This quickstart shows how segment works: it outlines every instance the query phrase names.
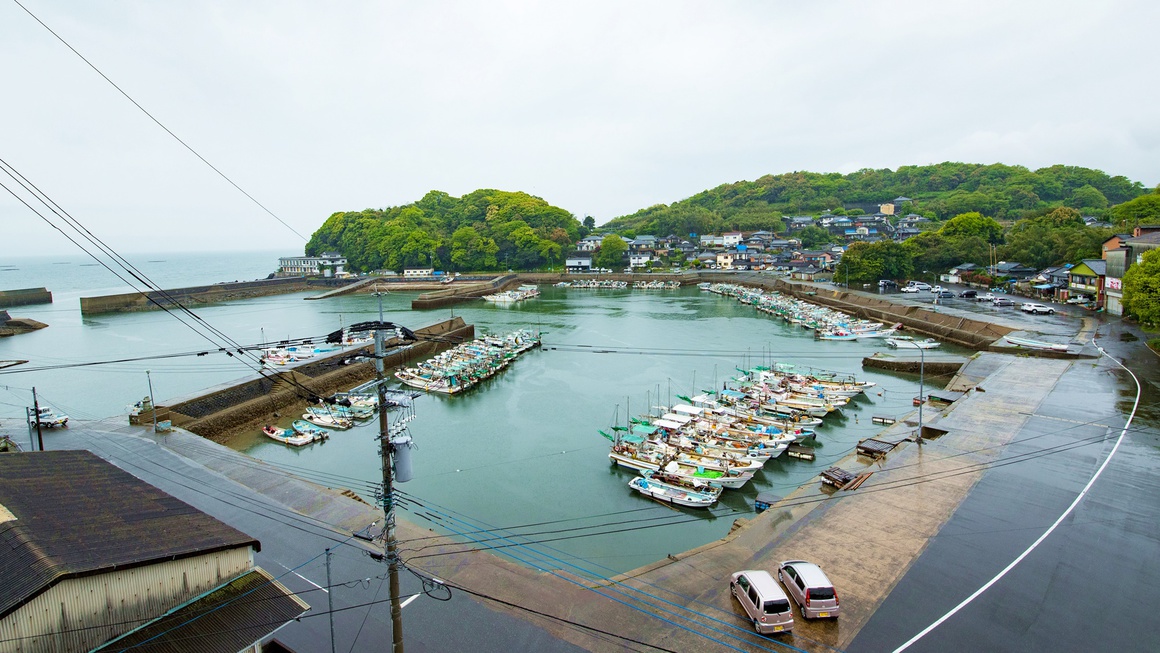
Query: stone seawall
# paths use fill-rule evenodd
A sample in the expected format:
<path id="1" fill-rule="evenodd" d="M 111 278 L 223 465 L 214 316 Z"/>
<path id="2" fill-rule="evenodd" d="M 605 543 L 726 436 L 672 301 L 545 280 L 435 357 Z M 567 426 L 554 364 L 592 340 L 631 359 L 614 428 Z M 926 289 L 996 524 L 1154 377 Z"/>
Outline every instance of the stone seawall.
<path id="1" fill-rule="evenodd" d="M 0 291 L 0 308 L 28 305 L 41 304 L 49 304 L 53 302 L 52 293 L 45 288 L 35 288 L 8 290 Z"/>
<path id="2" fill-rule="evenodd" d="M 369 381 L 376 375 L 373 363 L 367 362 L 344 365 L 342 360 L 357 352 L 347 351 L 282 371 L 274 371 L 211 390 L 203 395 L 179 401 L 168 406 L 159 406 L 158 411 L 168 409 L 173 424 L 211 440 L 222 442 L 239 433 L 258 430 L 264 424 L 275 422 L 282 418 L 303 413 L 311 397 L 325 397 Z M 384 360 L 388 375 L 395 368 L 450 347 L 455 343 L 474 338 L 474 327 L 457 317 L 414 331 L 421 341 L 389 352 Z M 371 354 L 369 346 L 357 351 Z M 422 339 L 438 337 L 438 341 Z"/>
<path id="3" fill-rule="evenodd" d="M 188 307 L 215 302 L 232 301 L 276 294 L 304 291 L 313 287 L 334 285 L 330 279 L 311 280 L 301 277 L 284 277 L 257 281 L 224 283 L 143 293 L 139 292 L 80 298 L 81 312 L 86 315 L 114 312 L 130 312 L 176 307 L 180 304 Z"/>

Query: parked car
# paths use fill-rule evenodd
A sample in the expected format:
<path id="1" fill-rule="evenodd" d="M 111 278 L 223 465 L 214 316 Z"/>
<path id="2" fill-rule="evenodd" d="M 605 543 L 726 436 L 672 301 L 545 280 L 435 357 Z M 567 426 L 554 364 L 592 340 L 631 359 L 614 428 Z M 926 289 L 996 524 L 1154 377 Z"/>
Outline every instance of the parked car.
<path id="1" fill-rule="evenodd" d="M 1072 297 L 1066 300 L 1066 304 L 1084 304 L 1090 302 L 1091 300 L 1090 298 L 1080 295 L 1078 296 Z"/>
<path id="2" fill-rule="evenodd" d="M 996 297 L 992 300 L 992 304 L 997 307 L 1010 307 L 1015 305 L 1014 301 L 1009 298 L 1005 297 Z"/>
<path id="3" fill-rule="evenodd" d="M 1024 303 L 1019 307 L 1022 311 L 1033 314 L 1046 314 L 1053 315 L 1055 312 L 1054 308 L 1045 305 L 1034 303 Z"/>
<path id="4" fill-rule="evenodd" d="M 731 591 L 750 619 L 756 631 L 761 634 L 788 632 L 793 629 L 793 614 L 787 595 L 769 573 L 763 570 L 747 570 L 732 574 L 730 584 Z"/>
<path id="5" fill-rule="evenodd" d="M 929 287 L 930 292 L 934 293 L 938 293 L 944 290 L 941 285 L 937 285 L 930 288 Z"/>
<path id="6" fill-rule="evenodd" d="M 984 301 L 988 302 L 992 302 L 997 298 L 991 293 L 989 292 L 984 294 L 977 297 L 978 301 L 982 302 Z"/>
<path id="7" fill-rule="evenodd" d="M 955 298 L 956 296 L 954 292 L 946 289 L 942 289 L 936 292 L 936 296 L 939 298 Z"/>
<path id="8" fill-rule="evenodd" d="M 802 560 L 782 561 L 778 571 L 778 577 L 785 586 L 790 596 L 798 603 L 804 618 L 814 618 L 837 617 L 839 613 L 839 602 L 837 594 L 831 582 L 818 565 Z"/>
<path id="9" fill-rule="evenodd" d="M 900 288 L 900 292 L 907 293 L 917 293 L 921 290 L 916 286 L 908 286 L 910 285 Z"/>
<path id="10" fill-rule="evenodd" d="M 887 279 L 882 279 L 884 280 L 879 280 L 878 285 L 881 288 L 887 289 L 892 288 L 896 288 L 899 286 L 895 281 Z"/>
<path id="11" fill-rule="evenodd" d="M 931 290 L 931 285 L 924 282 L 918 281 L 913 281 L 908 282 L 908 287 L 913 287 L 919 290 Z"/>
<path id="12" fill-rule="evenodd" d="M 977 290 L 969 289 L 961 292 L 958 296 L 964 299 L 977 300 L 978 296 Z"/>

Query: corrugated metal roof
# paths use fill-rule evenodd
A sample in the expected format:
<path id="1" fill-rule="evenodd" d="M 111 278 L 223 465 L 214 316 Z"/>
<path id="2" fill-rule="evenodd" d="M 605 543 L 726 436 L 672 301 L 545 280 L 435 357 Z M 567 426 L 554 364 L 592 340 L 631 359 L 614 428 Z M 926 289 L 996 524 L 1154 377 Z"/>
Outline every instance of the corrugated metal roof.
<path id="1" fill-rule="evenodd" d="M 255 569 L 169 613 L 164 616 L 96 649 L 92 653 L 130 650 L 135 653 L 235 653 L 265 637 L 285 623 L 298 617 L 311 608 L 261 569 Z"/>
<path id="2" fill-rule="evenodd" d="M 260 542 L 86 451 L 47 451 L 0 455 L 0 501 L 17 519 L 0 524 L 0 588 L 0 619 L 62 578 L 96 573 L 249 545 L 259 550 Z"/>

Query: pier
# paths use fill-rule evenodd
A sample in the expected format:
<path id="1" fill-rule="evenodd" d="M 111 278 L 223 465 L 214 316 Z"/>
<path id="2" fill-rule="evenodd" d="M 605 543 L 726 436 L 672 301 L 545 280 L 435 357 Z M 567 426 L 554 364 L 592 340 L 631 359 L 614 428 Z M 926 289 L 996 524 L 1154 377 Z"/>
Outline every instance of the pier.
<path id="1" fill-rule="evenodd" d="M 5 308 L 17 306 L 41 304 L 50 304 L 53 302 L 52 293 L 45 288 L 35 288 L 8 290 L 0 291 L 0 308 Z"/>

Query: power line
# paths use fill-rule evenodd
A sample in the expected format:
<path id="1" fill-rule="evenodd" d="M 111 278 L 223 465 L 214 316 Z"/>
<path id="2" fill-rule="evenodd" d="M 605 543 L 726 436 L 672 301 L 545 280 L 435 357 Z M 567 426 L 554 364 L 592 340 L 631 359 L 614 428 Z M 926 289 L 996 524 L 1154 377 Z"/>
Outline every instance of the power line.
<path id="1" fill-rule="evenodd" d="M 309 240 L 275 214 L 210 162 L 162 123 L 90 61 L 18 0 L 12 0 L 23 10 L 91 68 L 151 120 L 191 153 L 252 202 L 305 242 Z"/>

